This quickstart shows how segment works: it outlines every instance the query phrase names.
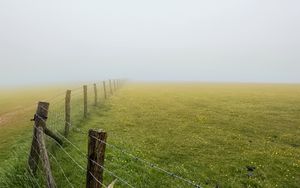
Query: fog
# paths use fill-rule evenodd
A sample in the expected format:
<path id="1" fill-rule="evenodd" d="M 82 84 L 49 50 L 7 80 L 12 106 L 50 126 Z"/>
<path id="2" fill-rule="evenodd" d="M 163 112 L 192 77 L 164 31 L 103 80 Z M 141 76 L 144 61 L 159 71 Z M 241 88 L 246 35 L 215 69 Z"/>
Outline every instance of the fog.
<path id="1" fill-rule="evenodd" d="M 252 0 L 248 1 L 234 0 L 212 0 L 208 1 L 192 0 L 153 0 L 149 1 L 137 0 L 85 1 L 68 0 L 58 1 L 0 0 L 0 86 L 72 82 L 98 80 L 109 78 L 127 78 L 132 80 L 161 81 L 242 82 L 261 82 L 300 83 L 300 0 Z"/>

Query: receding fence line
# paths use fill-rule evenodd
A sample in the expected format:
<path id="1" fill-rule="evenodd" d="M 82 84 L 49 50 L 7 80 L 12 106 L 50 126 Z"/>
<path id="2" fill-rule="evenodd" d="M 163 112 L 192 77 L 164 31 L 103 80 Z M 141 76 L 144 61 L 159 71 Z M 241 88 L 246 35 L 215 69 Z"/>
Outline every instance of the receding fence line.
<path id="1" fill-rule="evenodd" d="M 55 126 L 49 128 L 46 126 L 52 123 L 47 122 L 50 103 L 46 102 L 39 102 L 38 104 L 36 113 L 33 120 L 34 122 L 33 137 L 31 149 L 28 161 L 29 172 L 35 177 L 37 169 L 44 171 L 45 177 L 43 176 L 45 182 L 45 186 L 50 188 L 57 187 L 52 173 L 48 154 L 54 159 L 68 183 L 70 187 L 74 187 L 66 175 L 63 169 L 53 154 L 46 149 L 44 134 L 50 136 L 59 147 L 80 169 L 86 173 L 86 188 L 96 188 L 107 187 L 104 183 L 103 182 L 103 173 L 104 171 L 116 179 L 112 184 L 116 181 L 118 181 L 129 187 L 134 187 L 124 179 L 118 176 L 113 172 L 104 167 L 105 150 L 107 146 L 111 147 L 132 158 L 131 162 L 138 161 L 147 166 L 159 171 L 171 177 L 186 183 L 196 188 L 200 188 L 200 186 L 193 181 L 182 177 L 176 174 L 159 167 L 158 165 L 145 160 L 136 156 L 117 146 L 107 143 L 107 133 L 101 130 L 97 131 L 92 129 L 88 131 L 88 151 L 87 155 L 83 152 L 67 138 L 70 133 L 70 130 L 75 129 L 75 131 L 87 135 L 87 133 L 72 125 L 72 119 L 71 115 L 74 110 L 72 107 L 71 95 L 73 90 L 67 90 L 65 94 L 64 113 L 59 113 L 55 114 L 55 122 L 60 123 L 64 126 L 64 133 L 60 133 Z M 88 96 L 88 86 L 86 85 L 80 88 L 76 88 L 76 95 L 80 94 L 84 95 L 80 97 L 83 106 L 80 106 L 80 115 L 83 114 L 83 118 L 88 118 L 88 105 L 92 104 L 96 106 L 99 105 L 98 90 L 96 82 L 94 85 L 94 98 L 92 98 L 93 102 L 88 103 L 88 99 L 91 100 Z M 87 159 L 87 167 L 85 168 L 76 161 L 62 146 L 63 143 L 62 138 L 78 151 L 80 152 L 83 157 Z M 110 95 L 112 95 L 124 84 L 124 80 L 108 80 Z M 105 81 L 103 81 L 103 95 L 104 99 L 108 99 L 108 95 Z M 38 163 L 40 159 L 42 163 L 42 169 L 39 168 Z M 127 164 L 121 167 L 127 167 Z M 49 129 L 53 129 L 54 133 Z M 40 187 L 37 181 L 36 184 Z M 73 101 L 74 96 L 72 96 Z"/>
<path id="2" fill-rule="evenodd" d="M 34 123 L 33 136 L 32 140 L 31 149 L 28 160 L 28 165 L 29 171 L 31 175 L 36 176 L 36 172 L 39 168 L 38 164 L 40 159 L 42 164 L 43 170 L 45 175 L 46 187 L 52 188 L 56 187 L 56 185 L 51 169 L 48 153 L 51 155 L 54 160 L 58 163 L 58 162 L 54 155 L 47 151 L 44 135 L 45 134 L 52 138 L 67 155 L 78 165 L 83 169 L 62 147 L 63 142 L 60 137 L 46 127 L 47 123 L 49 108 L 50 103 L 46 102 L 38 102 L 37 109 L 33 119 Z M 105 147 L 106 145 L 93 139 L 89 139 L 89 155 L 91 159 L 88 160 L 87 179 L 87 187 L 91 188 L 102 187 L 103 185 L 103 171 L 105 151 Z M 60 133 L 55 129 L 58 134 L 64 138 L 65 138 L 69 135 L 71 122 L 71 96 L 72 90 L 67 90 L 65 96 L 65 108 L 64 119 L 59 120 L 64 124 L 64 135 L 60 135 Z M 83 85 L 83 116 L 85 119 L 88 115 L 88 91 L 87 85 Z M 102 131 L 98 132 L 94 130 L 90 130 L 89 134 L 100 135 L 99 139 L 105 138 L 104 142 L 106 142 L 106 133 Z M 94 86 L 94 105 L 97 106 L 98 100 L 97 84 L 93 84 Z M 58 164 L 61 170 L 71 187 L 73 186 L 65 174 L 61 166 Z M 107 98 L 106 85 L 105 87 L 105 80 L 103 83 L 104 91 L 104 95 L 105 99 Z M 100 166 L 95 165 L 95 161 Z M 60 96 L 55 96 L 56 99 Z M 36 182 L 39 187 L 38 181 Z M 110 81 L 110 87 L 111 85 L 111 79 Z M 57 114 L 55 118 L 58 118 Z M 91 161 L 94 161 L 92 164 Z M 99 171 L 101 172 L 99 175 Z"/>

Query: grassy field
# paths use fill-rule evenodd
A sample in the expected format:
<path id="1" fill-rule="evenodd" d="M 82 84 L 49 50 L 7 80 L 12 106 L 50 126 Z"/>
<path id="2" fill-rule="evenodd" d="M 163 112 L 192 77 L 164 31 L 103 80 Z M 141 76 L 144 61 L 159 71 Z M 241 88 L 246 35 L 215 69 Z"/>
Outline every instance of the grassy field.
<path id="1" fill-rule="evenodd" d="M 60 87 L 35 88 L 19 89 L 5 89 L 0 90 L 0 152 L 0 166 L 2 166 L 6 159 L 8 159 L 12 151 L 12 147 L 25 137 L 23 135 L 31 135 L 32 131 L 32 122 L 29 120 L 32 119 L 36 106 L 37 100 L 49 99 L 65 90 L 65 86 Z"/>
<path id="2" fill-rule="evenodd" d="M 194 181 L 204 187 L 214 187 L 218 185 L 222 187 L 300 187 L 300 85 L 236 84 L 159 83 L 131 83 L 124 87 L 112 97 L 97 107 L 90 105 L 90 113 L 87 119 L 79 121 L 80 113 L 74 124 L 77 128 L 73 129 L 68 139 L 81 150 L 79 151 L 66 141 L 63 147 L 79 164 L 72 163 L 69 157 L 59 146 L 47 139 L 49 151 L 55 158 L 51 156 L 51 162 L 55 178 L 59 187 L 70 187 L 60 168 L 62 168 L 74 187 L 85 187 L 85 172 L 78 165 L 86 168 L 87 131 L 91 128 L 103 129 L 108 132 L 108 142 L 121 148 L 137 156 L 152 162 L 163 168 Z M 0 184 L 9 187 L 31 187 L 36 184 L 27 174 L 25 168 L 32 133 L 30 122 L 22 125 L 18 119 L 18 123 L 12 122 L 0 127 L 0 145 L 1 157 Z M 135 187 L 194 187 L 158 171 L 126 155 L 112 147 L 107 146 L 105 167 Z M 105 176 L 106 185 L 115 179 L 112 175 L 106 171 Z M 6 108 L 15 109 L 15 102 L 1 107 L 0 113 L 4 112 Z M 124 183 L 118 181 L 115 187 L 128 187 Z M 32 115 L 31 111 L 21 116 L 30 119 Z M 256 167 L 252 173 L 248 172 L 246 166 Z M 36 181 L 42 183 L 44 179 L 40 176 Z M 17 135 L 17 139 L 9 139 Z M 33 96 L 32 103 L 37 99 Z M 26 105 L 31 103 L 28 98 Z M 15 97 L 11 96 L 12 100 L 16 101 Z M 18 100 L 24 102 L 21 96 Z"/>

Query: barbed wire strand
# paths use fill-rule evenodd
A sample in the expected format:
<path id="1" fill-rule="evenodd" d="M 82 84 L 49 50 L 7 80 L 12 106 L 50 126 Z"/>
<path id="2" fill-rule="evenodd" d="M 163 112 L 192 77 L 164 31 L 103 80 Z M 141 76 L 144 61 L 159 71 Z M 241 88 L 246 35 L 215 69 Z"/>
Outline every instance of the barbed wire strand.
<path id="1" fill-rule="evenodd" d="M 86 157 L 84 153 L 68 139 L 61 134 L 56 130 L 57 133 L 62 137 L 69 143 L 79 152 L 85 157 Z M 181 177 L 173 173 L 169 172 L 169 174 L 167 175 L 174 177 L 174 176 L 178 179 L 182 180 L 181 178 L 177 178 L 177 177 Z M 132 157 L 134 155 L 130 154 L 132 155 L 131 158 L 133 158 L 134 161 L 142 160 L 144 160 L 137 157 L 136 156 Z M 156 165 L 157 168 L 159 168 L 157 165 L 152 163 L 151 162 L 151 167 L 155 167 L 153 166 Z M 128 166 L 132 161 L 128 162 L 126 162 L 128 163 L 122 166 Z M 102 143 L 104 143 L 108 145 L 112 145 L 106 142 L 102 141 Z M 200 186 L 196 184 L 195 185 L 196 188 L 200 188 Z M 91 136 L 95 139 L 96 138 L 99 142 L 100 140 L 95 137 Z M 163 169 L 165 173 L 167 172 L 169 171 L 167 171 Z M 101 168 L 105 169 L 104 168 L 103 165 Z M 86 134 L 85 133 L 81 131 L 81 133 L 82 133 Z M 126 184 L 126 180 L 125 182 L 122 182 Z M 122 170 L 124 167 L 121 167 Z M 150 164 L 150 162 L 147 163 Z M 108 171 L 107 168 L 106 171 Z M 113 146 L 116 147 L 118 146 Z M 191 179 L 190 181 L 192 182 Z M 99 163 L 98 165 L 100 165 Z M 162 170 L 159 170 L 161 171 L 162 171 Z M 118 178 L 117 176 L 116 178 Z M 163 168 L 160 168 L 161 169 Z"/>
<path id="2" fill-rule="evenodd" d="M 193 181 L 186 178 L 184 178 L 174 173 L 164 169 L 160 167 L 156 164 L 150 162 L 136 156 L 122 149 L 117 146 L 110 144 L 97 138 L 93 136 L 90 136 L 97 140 L 108 145 L 131 157 L 134 159 L 139 161 L 145 164 L 150 167 L 160 171 L 170 176 L 185 182 L 191 185 L 192 185 L 197 188 L 201 188 L 201 186 L 193 182 Z M 81 152 L 81 150 L 75 146 L 72 142 L 69 141 L 70 144 L 77 150 Z M 78 128 L 77 128 L 81 133 L 86 134 L 83 132 Z M 72 124 L 68 122 L 67 122 L 71 127 L 72 125 Z"/>
<path id="3" fill-rule="evenodd" d="M 132 188 L 134 188 L 134 186 L 133 186 L 121 178 L 111 171 L 110 171 L 105 168 L 103 168 L 105 167 L 101 165 L 95 161 L 91 159 L 88 159 L 91 161 L 95 164 L 101 168 L 106 171 L 113 176 L 127 185 Z"/>
<path id="4" fill-rule="evenodd" d="M 64 152 L 79 168 L 85 172 L 87 172 L 87 170 L 83 167 L 74 159 L 73 159 L 69 153 L 55 140 L 53 139 L 57 144 Z M 99 182 L 100 184 L 106 188 L 108 187 L 103 184 L 104 183 Z M 35 126 L 34 128 L 38 130 Z M 97 179 L 94 180 L 99 181 Z M 42 120 L 44 121 L 43 118 Z"/>
<path id="5" fill-rule="evenodd" d="M 24 174 L 26 178 L 28 178 L 32 184 L 37 184 L 39 188 L 40 187 L 41 187 L 37 181 L 33 176 L 33 174 L 31 170 L 30 171 L 30 167 L 28 163 L 25 164 L 27 164 L 26 166 L 28 167 L 28 171 L 27 169 Z M 18 151 L 24 151 L 27 156 L 27 152 L 25 150 L 25 146 L 20 146 L 22 147 L 18 147 Z M 17 154 L 16 151 L 13 151 L 13 153 L 16 157 Z M 37 163 L 34 161 L 34 162 L 37 166 L 38 167 Z M 36 151 L 34 148 L 34 152 L 36 153 Z M 19 176 L 18 174 L 17 176 Z M 34 178 L 34 182 L 33 180 Z"/>
<path id="6" fill-rule="evenodd" d="M 55 161 L 59 167 L 64 176 L 71 187 L 74 188 L 74 187 L 67 177 L 66 176 L 64 171 L 60 164 L 58 162 L 55 156 L 48 150 L 47 151 L 47 152 Z M 38 139 L 37 139 L 35 135 L 34 136 L 35 140 L 41 145 L 41 144 Z M 37 153 L 35 149 L 33 148 L 35 151 Z M 40 160 L 40 157 L 38 154 L 39 158 Z M 36 163 L 35 160 L 34 162 Z"/>
<path id="7" fill-rule="evenodd" d="M 100 167 L 104 170 L 106 171 L 113 176 L 118 179 L 122 182 L 131 187 L 134 187 L 127 182 L 113 173 L 113 172 L 108 170 L 108 169 L 94 161 L 90 159 L 76 146 L 68 139 L 64 136 L 58 132 L 57 133 L 62 137 L 69 143 L 83 156 L 89 160 L 90 160 L 94 163 Z"/>
<path id="8" fill-rule="evenodd" d="M 62 167 L 59 163 L 57 159 L 52 153 L 48 151 L 50 155 L 55 161 L 57 165 L 58 165 L 60 169 L 63 174 L 63 175 L 67 181 L 70 186 L 70 187 L 74 188 L 73 184 L 72 184 L 66 175 Z"/>
<path id="9" fill-rule="evenodd" d="M 41 188 L 41 187 L 37 180 L 35 179 L 37 178 L 32 177 L 33 175 L 33 173 L 31 172 L 29 164 L 27 163 L 28 168 L 29 168 L 27 172 L 29 171 L 30 175 L 28 176 L 30 180 L 31 178 L 31 180 L 34 179 L 34 181 L 38 186 L 40 188 Z M 38 164 L 36 164 L 35 160 L 34 162 L 38 167 Z M 27 173 L 26 172 L 26 174 L 27 174 Z"/>
<path id="10" fill-rule="evenodd" d="M 139 161 L 149 165 L 150 167 L 158 170 L 167 174 L 172 177 L 174 177 L 183 181 L 191 185 L 192 185 L 197 188 L 201 188 L 201 186 L 195 183 L 191 180 L 187 179 L 175 174 L 175 173 L 170 172 L 160 167 L 156 164 L 150 162 L 136 156 L 114 145 L 108 143 L 93 136 L 90 136 L 93 138 L 99 141 L 117 149 L 123 153 L 134 158 Z"/>
<path id="11" fill-rule="evenodd" d="M 63 97 L 65 93 L 65 90 L 64 92 L 60 92 L 60 93 L 50 98 L 45 99 L 43 100 L 52 101 L 51 106 L 52 104 L 52 106 L 57 104 L 66 98 L 59 99 L 61 100 L 54 103 L 52 102 L 56 99 L 60 97 Z M 69 183 L 71 183 L 70 182 L 67 177 L 66 177 L 64 172 L 62 168 L 59 164 L 57 160 L 54 156 L 53 154 L 48 151 L 48 152 L 56 162 L 59 166 L 61 168 L 62 172 Z M 28 110 L 32 110 L 33 108 L 36 104 L 35 104 L 21 110 L 24 112 L 26 112 Z M 81 88 L 82 90 L 82 86 L 80 87 L 79 87 L 71 89 L 72 93 L 74 93 L 78 90 L 79 92 Z M 58 118 L 56 113 L 56 118 L 54 119 L 57 123 L 57 121 L 62 119 L 62 113 L 59 114 L 61 119 Z M 41 171 L 38 164 L 37 165 L 35 161 L 34 162 L 39 170 Z M 38 186 L 39 188 L 40 186 L 37 181 L 37 180 L 33 178 L 36 182 Z M 98 81 L 101 87 L 101 83 L 104 81 Z M 93 84 L 89 84 L 88 86 L 93 86 Z M 92 90 L 94 88 L 90 87 L 88 87 Z M 34 149 L 35 151 L 33 152 L 37 153 L 38 152 Z M 70 155 L 68 156 L 72 159 Z M 94 92 L 90 92 L 88 93 L 93 93 Z M 83 95 L 79 93 L 77 96 L 80 94 L 81 95 Z M 76 162 L 75 159 L 74 162 Z M 38 141 L 36 138 L 35 139 Z M 78 165 L 80 166 L 79 163 Z M 89 94 L 91 95 L 93 94 Z M 44 110 L 46 110 L 45 108 Z M 73 146 L 75 146 L 74 144 Z M 30 180 L 32 180 L 31 178 Z M 71 187 L 73 187 L 72 185 Z M 62 106 L 63 108 L 63 105 Z M 67 155 L 67 152 L 66 153 Z M 29 168 L 29 165 L 28 166 Z"/>
<path id="12" fill-rule="evenodd" d="M 116 149 L 129 156 L 133 158 L 134 160 L 139 161 L 145 164 L 150 167 L 160 171 L 168 175 L 169 176 L 185 182 L 197 188 L 201 188 L 201 186 L 195 183 L 191 180 L 184 178 L 172 172 L 166 170 L 160 167 L 156 164 L 150 162 L 136 156 L 114 145 L 108 143 L 97 138 L 93 136 L 90 136 L 93 138 L 103 143 Z M 77 147 L 70 141 L 62 135 L 59 133 L 57 134 L 59 134 L 69 142 L 74 148 L 85 156 L 85 154 L 83 154 L 81 150 Z M 86 134 L 78 128 L 77 128 L 81 133 Z M 73 125 L 67 122 L 71 127 Z"/>
<path id="13" fill-rule="evenodd" d="M 41 173 L 42 171 L 38 164 L 34 159 L 33 161 L 37 167 L 37 171 L 38 169 Z M 39 154 L 33 146 L 32 148 L 36 154 L 37 156 L 38 154 L 38 160 L 40 160 L 40 155 Z M 44 176 L 42 176 L 42 179 L 45 183 L 46 181 L 46 180 Z M 32 173 L 31 169 L 29 169 L 30 173 Z M 36 139 L 36 137 L 34 136 L 35 141 Z M 29 164 L 28 165 L 29 167 Z"/>

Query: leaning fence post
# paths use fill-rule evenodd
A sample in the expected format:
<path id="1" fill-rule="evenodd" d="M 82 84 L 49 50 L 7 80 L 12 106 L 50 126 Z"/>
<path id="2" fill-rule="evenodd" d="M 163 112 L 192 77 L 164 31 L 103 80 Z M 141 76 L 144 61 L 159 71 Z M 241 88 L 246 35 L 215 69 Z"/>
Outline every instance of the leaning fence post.
<path id="1" fill-rule="evenodd" d="M 71 123 L 71 103 L 70 105 L 71 97 L 71 90 L 67 90 L 66 92 L 65 103 L 65 132 L 64 132 L 66 137 L 67 135 L 68 137 L 69 130 Z"/>
<path id="2" fill-rule="evenodd" d="M 94 101 L 95 104 L 93 105 L 97 106 L 98 102 L 98 97 L 97 90 L 97 86 L 95 82 L 94 85 L 94 98 L 95 96 Z"/>
<path id="3" fill-rule="evenodd" d="M 56 186 L 54 179 L 52 175 L 49 158 L 48 155 L 44 138 L 44 134 L 43 127 L 38 127 L 38 130 L 37 139 L 40 150 L 40 154 L 43 168 L 44 171 L 46 176 L 47 187 L 50 188 L 55 188 Z"/>
<path id="4" fill-rule="evenodd" d="M 101 188 L 103 183 L 104 162 L 105 154 L 106 143 L 107 133 L 101 130 L 97 131 L 98 130 L 91 130 L 93 129 L 89 130 L 88 151 L 88 160 L 87 169 L 86 184 L 86 188 Z"/>
<path id="5" fill-rule="evenodd" d="M 87 115 L 87 85 L 84 85 L 83 87 L 84 101 L 84 116 L 86 119 Z"/>
<path id="6" fill-rule="evenodd" d="M 47 184 L 47 187 L 52 188 L 56 187 L 56 185 L 51 171 L 49 159 L 45 144 L 44 137 L 44 131 L 46 128 L 46 122 L 48 114 L 49 104 L 50 103 L 44 102 L 39 102 L 37 108 L 36 113 L 33 120 L 35 121 L 34 126 L 34 132 L 31 150 L 28 162 L 31 171 L 34 175 L 36 173 L 37 167 L 39 161 L 39 157 L 41 159 L 43 168 L 45 172 Z"/>
<path id="7" fill-rule="evenodd" d="M 106 83 L 107 82 L 103 81 L 103 85 L 104 95 L 104 99 L 107 99 L 107 94 L 106 87 Z"/>
<path id="8" fill-rule="evenodd" d="M 46 118 L 48 114 L 49 103 L 41 102 L 39 102 L 37 108 L 36 113 L 33 120 L 34 122 L 33 137 L 31 147 L 31 149 L 28 161 L 29 167 L 32 173 L 35 174 L 37 169 L 37 167 L 39 160 L 40 150 L 39 145 L 37 141 L 38 129 L 36 128 L 41 127 L 45 127 L 45 122 L 38 118 L 36 117 L 44 117 L 46 120 Z"/>

